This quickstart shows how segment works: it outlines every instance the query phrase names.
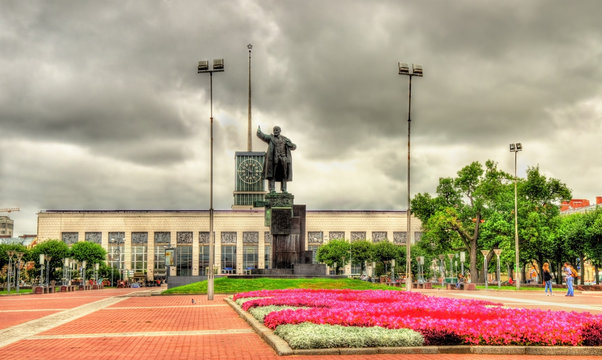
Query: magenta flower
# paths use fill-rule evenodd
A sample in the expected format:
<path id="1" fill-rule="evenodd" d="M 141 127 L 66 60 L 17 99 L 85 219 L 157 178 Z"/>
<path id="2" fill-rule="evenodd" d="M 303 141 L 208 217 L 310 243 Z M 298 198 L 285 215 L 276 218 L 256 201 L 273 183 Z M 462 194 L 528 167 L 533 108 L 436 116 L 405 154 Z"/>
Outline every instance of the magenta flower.
<path id="1" fill-rule="evenodd" d="M 520 345 L 579 345 L 592 343 L 588 338 L 595 337 L 602 327 L 602 315 L 595 315 L 584 313 L 530 309 L 513 309 L 503 308 L 500 304 L 479 300 L 452 299 L 427 296 L 419 293 L 379 290 L 321 290 L 291 289 L 289 290 L 265 290 L 236 294 L 233 298 L 262 297 L 243 303 L 244 311 L 256 306 L 283 305 L 309 308 L 293 310 L 289 309 L 270 313 L 264 319 L 264 325 L 273 329 L 282 324 L 299 324 L 305 322 L 320 324 L 367 327 L 378 326 L 393 329 L 408 328 L 422 333 L 425 338 L 425 344 Z"/>

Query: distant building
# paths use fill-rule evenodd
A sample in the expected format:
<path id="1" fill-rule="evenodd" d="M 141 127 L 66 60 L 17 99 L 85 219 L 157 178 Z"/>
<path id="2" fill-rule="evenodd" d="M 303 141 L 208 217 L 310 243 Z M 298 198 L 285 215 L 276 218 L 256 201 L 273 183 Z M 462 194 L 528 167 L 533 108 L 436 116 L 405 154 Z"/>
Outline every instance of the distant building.
<path id="1" fill-rule="evenodd" d="M 597 207 L 602 205 L 602 196 L 596 196 L 596 205 L 591 205 L 589 200 L 585 199 L 572 199 L 569 201 L 563 201 L 560 207 L 561 214 L 566 215 L 574 213 L 581 213 L 596 209 Z"/>
<path id="2" fill-rule="evenodd" d="M 14 221 L 7 216 L 0 216 L 0 236 L 7 236 L 12 237 L 13 235 Z"/>
<path id="3" fill-rule="evenodd" d="M 14 244 L 26 246 L 31 246 L 34 241 L 36 237 L 36 235 L 22 235 L 18 237 L 16 237 L 5 235 L 0 235 L 0 244 L 10 244 L 14 245 Z"/>

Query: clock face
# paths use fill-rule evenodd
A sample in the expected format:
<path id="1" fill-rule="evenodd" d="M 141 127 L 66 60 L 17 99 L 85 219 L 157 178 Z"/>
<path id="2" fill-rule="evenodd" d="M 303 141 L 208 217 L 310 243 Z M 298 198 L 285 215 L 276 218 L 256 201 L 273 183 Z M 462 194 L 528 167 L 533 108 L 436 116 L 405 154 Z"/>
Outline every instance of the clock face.
<path id="1" fill-rule="evenodd" d="M 247 159 L 239 164 L 238 169 L 238 175 L 240 180 L 248 184 L 252 184 L 256 183 L 262 179 L 262 175 L 263 171 L 262 165 L 256 160 L 252 159 Z"/>

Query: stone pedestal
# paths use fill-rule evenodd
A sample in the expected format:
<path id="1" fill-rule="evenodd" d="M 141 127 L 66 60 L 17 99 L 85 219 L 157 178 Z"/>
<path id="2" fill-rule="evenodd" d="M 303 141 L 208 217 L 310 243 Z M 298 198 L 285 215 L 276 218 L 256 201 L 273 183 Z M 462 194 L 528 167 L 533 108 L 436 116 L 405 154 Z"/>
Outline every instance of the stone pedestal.
<path id="1" fill-rule="evenodd" d="M 305 253 L 304 249 L 305 239 L 305 205 L 293 205 L 294 195 L 287 193 L 270 193 L 265 196 L 266 204 L 266 225 L 270 227 L 270 231 L 272 235 L 272 268 L 279 269 L 292 269 L 294 265 L 299 263 L 305 260 Z"/>

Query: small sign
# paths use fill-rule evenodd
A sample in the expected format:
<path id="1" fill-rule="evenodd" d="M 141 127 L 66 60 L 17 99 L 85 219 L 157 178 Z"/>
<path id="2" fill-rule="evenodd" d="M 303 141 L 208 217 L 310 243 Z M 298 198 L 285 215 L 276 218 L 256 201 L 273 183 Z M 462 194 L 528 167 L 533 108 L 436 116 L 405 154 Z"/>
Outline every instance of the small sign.
<path id="1" fill-rule="evenodd" d="M 175 249 L 173 248 L 168 248 L 166 249 L 165 250 L 165 265 L 168 266 L 175 266 Z"/>

